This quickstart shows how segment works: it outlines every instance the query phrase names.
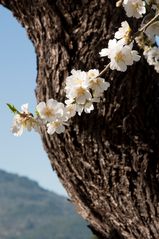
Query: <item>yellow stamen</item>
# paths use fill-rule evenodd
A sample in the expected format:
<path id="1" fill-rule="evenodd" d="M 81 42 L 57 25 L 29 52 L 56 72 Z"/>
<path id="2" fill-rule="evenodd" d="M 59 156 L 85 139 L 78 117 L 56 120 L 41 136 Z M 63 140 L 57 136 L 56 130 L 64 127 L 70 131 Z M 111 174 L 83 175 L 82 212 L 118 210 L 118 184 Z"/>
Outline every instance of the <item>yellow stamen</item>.
<path id="1" fill-rule="evenodd" d="M 115 58 L 116 62 L 124 61 L 124 56 L 122 52 L 120 51 L 116 54 Z"/>
<path id="2" fill-rule="evenodd" d="M 76 89 L 77 96 L 79 96 L 84 95 L 86 90 L 82 87 L 80 87 Z"/>
<path id="3" fill-rule="evenodd" d="M 44 112 L 45 116 L 50 117 L 54 116 L 54 114 L 53 109 L 51 109 L 48 107 L 46 107 Z"/>

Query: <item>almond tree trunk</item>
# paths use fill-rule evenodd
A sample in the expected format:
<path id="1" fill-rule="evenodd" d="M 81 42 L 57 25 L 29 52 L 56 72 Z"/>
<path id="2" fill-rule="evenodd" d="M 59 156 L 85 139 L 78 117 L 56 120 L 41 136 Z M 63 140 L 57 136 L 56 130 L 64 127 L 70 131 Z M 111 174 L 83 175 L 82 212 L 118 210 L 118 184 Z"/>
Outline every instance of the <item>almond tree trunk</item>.
<path id="1" fill-rule="evenodd" d="M 91 114 L 83 114 L 74 118 L 64 134 L 49 136 L 43 128 L 41 137 L 53 168 L 57 173 L 78 211 L 89 223 L 94 233 L 103 239 L 159 239 L 159 233 L 159 77 L 143 58 L 140 63 L 134 64 L 126 73 L 112 72 L 110 69 L 104 77 L 112 84 L 103 99 Z M 112 38 L 124 17 L 124 10 L 115 8 L 115 0 L 33 0 L 0 0 L 1 4 L 10 9 L 15 16 L 25 28 L 34 45 L 37 56 L 37 81 L 36 96 L 38 102 L 52 98 L 61 101 L 65 99 L 64 87 L 66 78 L 72 69 L 88 70 L 94 68 L 103 69 L 107 62 L 99 57 L 99 52 L 102 48 L 107 46 L 108 39 Z M 129 22 L 136 30 L 137 22 Z"/>

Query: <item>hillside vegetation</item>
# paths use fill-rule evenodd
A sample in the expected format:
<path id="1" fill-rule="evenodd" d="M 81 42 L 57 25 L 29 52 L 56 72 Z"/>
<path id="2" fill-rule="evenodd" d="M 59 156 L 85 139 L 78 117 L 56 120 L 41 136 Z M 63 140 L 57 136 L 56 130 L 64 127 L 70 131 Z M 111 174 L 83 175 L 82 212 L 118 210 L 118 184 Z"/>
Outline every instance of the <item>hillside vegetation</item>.
<path id="1" fill-rule="evenodd" d="M 7 173 L 1 170 L 0 171 L 0 238 L 3 239 L 90 239 L 92 235 L 85 222 L 76 214 L 74 209 L 70 202 L 69 203 L 65 197 L 59 196 L 52 192 L 43 189 L 35 182 L 28 179 L 24 177 L 20 177 L 16 175 Z"/>

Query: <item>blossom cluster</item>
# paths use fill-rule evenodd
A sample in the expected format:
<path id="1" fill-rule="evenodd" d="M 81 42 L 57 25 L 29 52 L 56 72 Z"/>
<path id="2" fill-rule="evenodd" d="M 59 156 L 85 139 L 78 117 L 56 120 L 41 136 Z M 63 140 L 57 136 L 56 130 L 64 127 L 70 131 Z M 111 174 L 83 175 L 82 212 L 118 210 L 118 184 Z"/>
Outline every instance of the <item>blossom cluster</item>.
<path id="1" fill-rule="evenodd" d="M 87 72 L 79 70 L 72 70 L 71 75 L 66 78 L 66 84 L 65 89 L 67 99 L 66 99 L 64 104 L 53 99 L 50 99 L 45 102 L 40 102 L 36 107 L 36 115 L 34 116 L 29 112 L 28 108 L 28 104 L 24 104 L 21 108 L 21 113 L 15 107 L 8 104 L 10 109 L 15 113 L 13 121 L 12 129 L 12 133 L 17 136 L 20 136 L 23 132 L 24 128 L 25 129 L 29 130 L 34 129 L 38 132 L 41 125 L 46 125 L 48 134 L 53 135 L 55 132 L 59 134 L 65 131 L 65 126 L 68 125 L 68 120 L 76 115 L 76 114 L 81 115 L 83 111 L 86 113 L 90 113 L 94 108 L 94 102 L 99 102 L 104 92 L 109 88 L 110 84 L 104 80 L 104 78 L 99 77 L 99 71 L 96 69 L 92 69 Z"/>
<path id="2" fill-rule="evenodd" d="M 139 53 L 135 49 L 133 51 L 134 39 L 138 45 L 142 48 L 144 52 L 143 54 L 147 60 L 148 64 L 153 65 L 155 70 L 158 72 L 159 70 L 159 55 L 156 44 L 156 36 L 159 35 L 159 21 L 155 19 L 155 20 L 151 22 L 150 12 L 146 16 L 147 10 L 149 7 L 153 13 L 152 16 L 156 14 L 158 17 L 159 4 L 159 0 L 145 0 L 147 1 L 139 0 L 124 0 L 122 1 L 117 1 L 121 3 L 116 6 L 122 5 L 124 9 L 127 16 L 128 17 L 140 18 L 144 16 L 142 23 L 144 23 L 146 27 L 143 27 L 143 31 L 139 31 L 136 37 L 133 37 L 133 32 L 127 21 L 122 21 L 121 26 L 115 34 L 114 39 L 110 39 L 108 43 L 108 47 L 102 49 L 99 53 L 101 57 L 107 56 L 110 60 L 110 69 L 124 72 L 127 70 L 127 66 L 133 65 L 133 63 L 139 61 L 140 59 Z M 149 23 L 148 20 L 146 20 L 149 19 Z"/>
<path id="3" fill-rule="evenodd" d="M 117 7 L 122 6 L 124 9 L 127 17 L 132 17 L 138 19 L 143 18 L 140 29 L 135 33 L 133 33 L 132 29 L 127 21 L 123 21 L 117 31 L 114 35 L 114 39 L 109 40 L 107 48 L 103 48 L 99 53 L 102 58 L 107 56 L 110 62 L 101 73 L 96 69 L 92 69 L 87 72 L 79 70 L 72 70 L 71 75 L 66 78 L 66 82 L 64 90 L 66 97 L 65 104 L 49 98 L 46 102 L 39 102 L 36 108 L 36 112 L 35 116 L 29 112 L 28 104 L 22 105 L 20 112 L 12 105 L 8 104 L 9 107 L 14 114 L 12 129 L 12 133 L 17 136 L 21 135 L 25 129 L 30 130 L 34 129 L 39 132 L 41 126 L 45 125 L 47 129 L 48 134 L 53 135 L 55 132 L 59 134 L 65 131 L 65 127 L 68 125 L 69 119 L 73 117 L 77 114 L 80 116 L 82 112 L 89 113 L 94 109 L 94 103 L 99 102 L 104 92 L 109 88 L 110 84 L 103 79 L 101 76 L 109 66 L 111 70 L 115 70 L 123 72 L 127 71 L 127 67 L 133 65 L 134 62 L 138 62 L 141 57 L 138 52 L 139 51 L 133 49 L 135 40 L 139 47 L 139 48 L 143 50 L 143 54 L 149 65 L 153 66 L 155 70 L 159 73 L 159 49 L 156 44 L 156 36 L 159 36 L 159 0 L 118 0 L 116 4 Z"/>
<path id="4" fill-rule="evenodd" d="M 33 117 L 33 115 L 29 112 L 28 105 L 29 104 L 25 104 L 21 106 L 21 112 L 20 112 L 13 106 L 9 104 L 8 105 L 9 107 L 14 114 L 13 122 L 12 127 L 12 133 L 16 136 L 21 136 L 25 127 L 28 131 L 31 131 L 33 127 L 36 131 L 38 131 L 38 128 L 39 124 L 37 119 Z"/>
<path id="5" fill-rule="evenodd" d="M 108 41 L 108 48 L 106 48 L 102 49 L 100 53 L 101 57 L 109 56 L 108 57 L 110 60 L 110 68 L 113 70 L 117 69 L 116 70 L 124 72 L 127 70 L 127 66 L 132 65 L 135 60 L 136 62 L 140 60 L 140 56 L 139 56 L 137 51 L 132 49 L 133 45 L 132 43 L 128 44 L 129 38 L 130 32 L 131 34 L 131 29 L 127 21 L 125 21 L 121 23 L 121 27 L 119 29 L 115 34 L 115 38 Z"/>
<path id="6" fill-rule="evenodd" d="M 75 109 L 79 116 L 83 111 L 86 113 L 90 113 L 94 108 L 93 103 L 95 102 L 99 102 L 101 97 L 103 94 L 103 92 L 107 90 L 110 85 L 110 84 L 100 77 L 98 77 L 99 73 L 99 70 L 93 69 L 86 72 L 78 70 L 73 70 L 71 71 L 72 75 L 66 78 L 66 86 L 65 88 L 67 100 L 64 102 L 69 106 L 75 106 Z"/>

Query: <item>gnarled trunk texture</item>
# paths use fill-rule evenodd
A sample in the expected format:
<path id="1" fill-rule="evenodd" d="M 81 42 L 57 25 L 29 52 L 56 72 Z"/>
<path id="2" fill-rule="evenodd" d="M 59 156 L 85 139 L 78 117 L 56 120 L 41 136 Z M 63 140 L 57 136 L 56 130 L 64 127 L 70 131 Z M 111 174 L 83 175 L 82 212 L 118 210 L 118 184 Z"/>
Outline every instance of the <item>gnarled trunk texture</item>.
<path id="1" fill-rule="evenodd" d="M 99 103 L 91 114 L 83 114 L 74 118 L 64 134 L 49 136 L 43 128 L 41 134 L 45 149 L 52 164 L 78 211 L 89 223 L 93 231 L 101 238 L 116 239 L 120 238 L 129 239 L 159 239 L 159 233 L 159 78 L 152 68 L 147 65 L 143 58 L 139 63 L 135 64 L 125 73 L 113 72 L 109 70 L 105 75 L 106 79 L 111 82 L 111 86 L 105 94 L 105 98 Z M 65 79 L 73 68 L 77 69 L 86 70 L 93 68 L 103 69 L 107 62 L 99 57 L 99 52 L 102 48 L 107 46 L 107 42 L 119 26 L 124 16 L 122 9 L 115 8 L 115 1 L 109 0 L 51 0 L 0 0 L 1 4 L 10 9 L 15 16 L 25 28 L 35 47 L 37 58 L 37 86 L 36 91 L 37 101 L 53 98 L 63 101 L 65 97 L 64 89 Z M 132 23 L 135 31 L 138 22 Z"/>

